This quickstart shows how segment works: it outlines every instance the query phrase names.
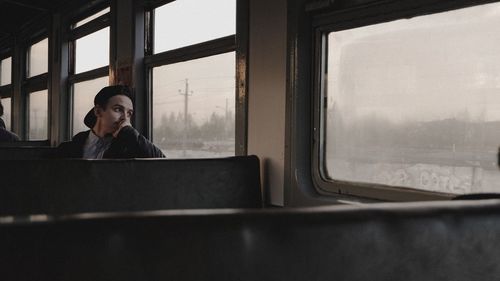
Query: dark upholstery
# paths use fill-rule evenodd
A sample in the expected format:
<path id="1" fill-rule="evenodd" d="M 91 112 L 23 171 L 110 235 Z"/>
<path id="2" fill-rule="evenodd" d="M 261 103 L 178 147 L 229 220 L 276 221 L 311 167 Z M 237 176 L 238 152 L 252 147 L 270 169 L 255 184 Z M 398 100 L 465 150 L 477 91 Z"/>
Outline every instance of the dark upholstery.
<path id="1" fill-rule="evenodd" d="M 215 159 L 169 160 L 165 159 L 103 160 L 18 160 L 0 161 L 0 170 L 2 174 L 2 183 L 0 189 L 0 215 L 53 214 L 62 214 L 88 212 L 132 211 L 174 209 L 205 208 L 257 208 L 262 206 L 260 183 L 259 159 L 255 156 L 244 156 Z"/>
<path id="2" fill-rule="evenodd" d="M 456 281 L 485 280 L 498 280 L 500 273 L 500 209 L 500 200 L 460 201 L 417 204 L 376 204 L 365 207 L 330 207 L 290 210 L 215 210 L 167 211 L 160 214 L 136 214 L 87 218 L 64 218 L 60 221 L 37 223 L 0 223 L 0 275 L 3 280 L 107 280 L 175 280 L 179 281 L 224 280 L 274 281 L 278 280 L 315 281 L 331 280 L 370 281 L 404 280 L 411 281 L 451 280 Z"/>
<path id="3" fill-rule="evenodd" d="M 48 159 L 53 158 L 54 154 L 55 154 L 56 148 L 40 146 L 41 147 L 17 146 L 8 146 L 3 143 L 0 147 L 0 160 L 16 160 L 39 159 Z"/>

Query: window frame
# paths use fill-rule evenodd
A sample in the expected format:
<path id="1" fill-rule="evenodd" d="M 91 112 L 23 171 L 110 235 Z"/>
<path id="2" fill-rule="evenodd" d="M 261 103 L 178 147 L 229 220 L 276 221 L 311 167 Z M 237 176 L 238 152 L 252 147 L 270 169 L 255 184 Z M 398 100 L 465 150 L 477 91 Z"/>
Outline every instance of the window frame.
<path id="1" fill-rule="evenodd" d="M 74 99 L 74 85 L 77 83 L 83 82 L 105 77 L 110 75 L 111 59 L 108 60 L 108 65 L 75 74 L 76 58 L 76 50 L 75 45 L 77 40 L 105 28 L 110 28 L 109 48 L 110 52 L 108 56 L 110 59 L 113 53 L 112 42 L 112 9 L 110 1 L 105 1 L 88 9 L 71 18 L 66 26 L 67 30 L 68 54 L 68 66 L 67 91 L 68 95 L 67 102 L 68 133 L 70 136 L 79 132 L 73 132 Z M 110 11 L 78 27 L 74 27 L 78 22 L 91 16 L 107 8 L 111 9 Z"/>
<path id="2" fill-rule="evenodd" d="M 145 9 L 145 51 L 144 64 L 146 76 L 146 103 L 148 124 L 146 129 L 148 138 L 152 140 L 153 124 L 153 105 L 152 101 L 153 89 L 152 72 L 155 67 L 188 61 L 221 54 L 229 52 L 235 52 L 235 151 L 235 155 L 247 155 L 247 106 L 248 94 L 246 79 L 248 71 L 248 16 L 249 4 L 248 0 L 236 0 L 236 25 L 235 34 L 183 47 L 154 54 L 154 23 L 155 17 L 154 9 L 176 0 L 160 0 L 147 3 Z"/>
<path id="3" fill-rule="evenodd" d="M 12 61 L 13 57 L 12 52 L 10 49 L 5 50 L 5 51 L 0 53 L 0 62 L 5 59 L 9 58 L 10 56 L 11 60 L 11 82 L 8 84 L 0 86 L 0 99 L 5 98 L 9 98 L 11 99 L 11 103 L 10 105 L 11 109 L 12 109 L 13 101 L 13 96 L 14 96 L 12 92 L 13 90 L 12 81 L 13 83 L 13 68 Z M 13 121 L 12 114 L 12 110 L 11 111 L 10 122 L 9 127 L 12 128 L 12 119 Z M 5 106 L 6 105 L 2 103 L 2 105 L 4 105 Z"/>
<path id="4" fill-rule="evenodd" d="M 363 0 L 354 5 L 348 1 L 339 1 L 336 6 L 332 4 L 318 5 L 308 5 L 309 11 L 312 15 L 312 36 L 313 44 L 312 83 L 311 90 L 313 94 L 313 127 L 311 133 L 313 139 L 311 150 L 311 170 L 314 187 L 319 194 L 330 196 L 350 196 L 358 198 L 365 198 L 370 200 L 401 201 L 446 200 L 457 196 L 454 194 L 428 191 L 405 187 L 384 185 L 372 183 L 361 183 L 329 179 L 326 176 L 324 159 L 325 155 L 324 150 L 325 142 L 324 133 L 326 113 L 325 107 L 324 78 L 325 71 L 328 33 L 402 19 L 443 12 L 490 3 L 499 2 L 488 0 L 469 1 L 465 0 L 457 1 L 422 0 L 412 2 L 396 0 L 384 1 Z"/>
<path id="5" fill-rule="evenodd" d="M 13 80 L 13 68 L 12 61 L 13 57 L 12 52 L 9 48 L 5 51 L 0 53 L 0 62 L 5 59 L 9 58 L 10 56 L 11 60 L 11 82 L 8 84 L 0 86 L 0 97 L 3 98 L 12 98 L 13 96 L 12 90 L 13 90 L 12 84 Z"/>
<path id="6" fill-rule="evenodd" d="M 52 117 L 50 103 L 51 105 L 51 94 L 49 90 L 49 76 L 51 72 L 50 51 L 51 39 L 47 30 L 42 30 L 26 40 L 21 49 L 23 53 L 22 54 L 21 81 L 22 113 L 24 117 L 24 125 L 22 137 L 24 140 L 30 143 L 40 143 L 46 145 L 49 143 L 51 134 L 51 127 L 50 125 Z M 29 95 L 33 92 L 40 91 L 43 90 L 47 90 L 47 138 L 43 140 L 29 140 L 29 127 L 30 129 L 29 118 L 30 114 L 28 106 L 29 102 Z M 30 47 L 46 39 L 48 40 L 47 67 L 47 72 L 33 76 L 28 77 L 28 73 L 30 65 L 29 54 Z"/>

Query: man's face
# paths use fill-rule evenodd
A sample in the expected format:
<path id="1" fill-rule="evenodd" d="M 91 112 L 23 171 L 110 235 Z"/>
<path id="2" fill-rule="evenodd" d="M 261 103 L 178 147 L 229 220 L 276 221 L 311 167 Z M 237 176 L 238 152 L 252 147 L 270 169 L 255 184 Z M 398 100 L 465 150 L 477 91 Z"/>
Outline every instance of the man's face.
<path id="1" fill-rule="evenodd" d="M 105 132 L 106 133 L 113 133 L 119 129 L 122 123 L 130 124 L 130 120 L 133 113 L 133 104 L 130 98 L 124 95 L 115 95 L 108 100 L 107 104 L 105 109 L 100 107 L 96 107 L 95 112 L 98 120 L 97 121 Z"/>

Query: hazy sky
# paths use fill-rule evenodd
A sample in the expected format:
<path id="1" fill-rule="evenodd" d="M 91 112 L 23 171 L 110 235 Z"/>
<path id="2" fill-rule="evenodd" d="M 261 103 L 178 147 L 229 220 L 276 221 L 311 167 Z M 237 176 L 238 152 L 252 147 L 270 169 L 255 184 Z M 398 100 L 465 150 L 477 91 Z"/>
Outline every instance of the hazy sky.
<path id="1" fill-rule="evenodd" d="M 184 113 L 184 97 L 181 93 L 185 92 L 187 78 L 189 90 L 188 110 L 198 124 L 207 120 L 213 112 L 221 115 L 225 115 L 227 102 L 227 110 L 234 113 L 235 101 L 235 52 L 224 54 L 218 55 L 195 60 L 157 67 L 153 70 L 153 101 L 154 105 L 153 112 L 153 120 L 159 120 L 163 114 L 169 115 L 171 111 L 175 114 Z M 155 53 L 174 49 L 235 34 L 236 20 L 236 0 L 212 0 L 208 1 L 190 0 L 179 0 L 167 4 L 155 10 Z"/>
<path id="2" fill-rule="evenodd" d="M 3 59 L 0 63 L 1 67 L 0 69 L 1 73 L 0 80 L 0 84 L 1 86 L 11 84 L 11 65 L 12 59 L 11 57 L 7 57 L 9 58 Z"/>
<path id="3" fill-rule="evenodd" d="M 220 115 L 224 115 L 226 110 L 226 99 L 228 110 L 234 113 L 235 101 L 235 52 L 228 53 L 185 62 L 167 65 L 155 68 L 153 72 L 153 120 L 159 120 L 163 114 L 170 115 L 171 111 L 175 114 L 184 114 L 184 95 L 186 88 L 186 78 L 188 81 L 188 110 L 193 116 L 196 122 L 200 124 L 206 121 L 214 111 Z"/>
<path id="4" fill-rule="evenodd" d="M 76 59 L 75 72 L 78 73 L 90 70 L 109 65 L 109 32 L 110 28 L 107 27 L 77 40 L 76 41 Z"/>
<path id="5" fill-rule="evenodd" d="M 230 35 L 235 34 L 236 24 L 236 0 L 178 0 L 160 7 L 155 10 L 155 53 L 178 48 Z"/>
<path id="6" fill-rule="evenodd" d="M 30 56 L 29 65 L 29 77 L 31 77 L 48 72 L 48 39 L 46 38 L 32 45 L 29 51 Z"/>
<path id="7" fill-rule="evenodd" d="M 500 53 L 497 48 L 500 44 L 500 3 L 485 5 L 405 20 L 401 20 L 332 33 L 328 37 L 329 42 L 328 83 L 329 107 L 334 104 L 344 112 L 348 112 L 349 118 L 355 118 L 359 116 L 376 115 L 396 122 L 411 121 L 426 121 L 450 118 L 470 118 L 474 120 L 500 120 Z"/>

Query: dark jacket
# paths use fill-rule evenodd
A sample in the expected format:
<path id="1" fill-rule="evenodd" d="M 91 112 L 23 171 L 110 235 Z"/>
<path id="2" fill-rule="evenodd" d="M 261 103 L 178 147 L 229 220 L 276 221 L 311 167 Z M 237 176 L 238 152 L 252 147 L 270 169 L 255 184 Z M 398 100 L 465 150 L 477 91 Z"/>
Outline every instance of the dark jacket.
<path id="1" fill-rule="evenodd" d="M 121 129 L 117 137 L 113 139 L 111 145 L 103 154 L 103 158 L 113 159 L 126 158 L 164 158 L 165 156 L 161 151 L 161 150 L 143 136 L 131 126 L 128 126 Z M 83 147 L 89 135 L 90 131 L 84 131 L 75 135 L 71 141 L 62 143 L 59 146 L 57 150 L 57 156 L 61 158 L 83 158 Z"/>
<path id="2" fill-rule="evenodd" d="M 20 140 L 18 136 L 15 134 L 5 129 L 1 128 L 0 129 L 0 142 L 13 142 L 18 141 Z"/>

